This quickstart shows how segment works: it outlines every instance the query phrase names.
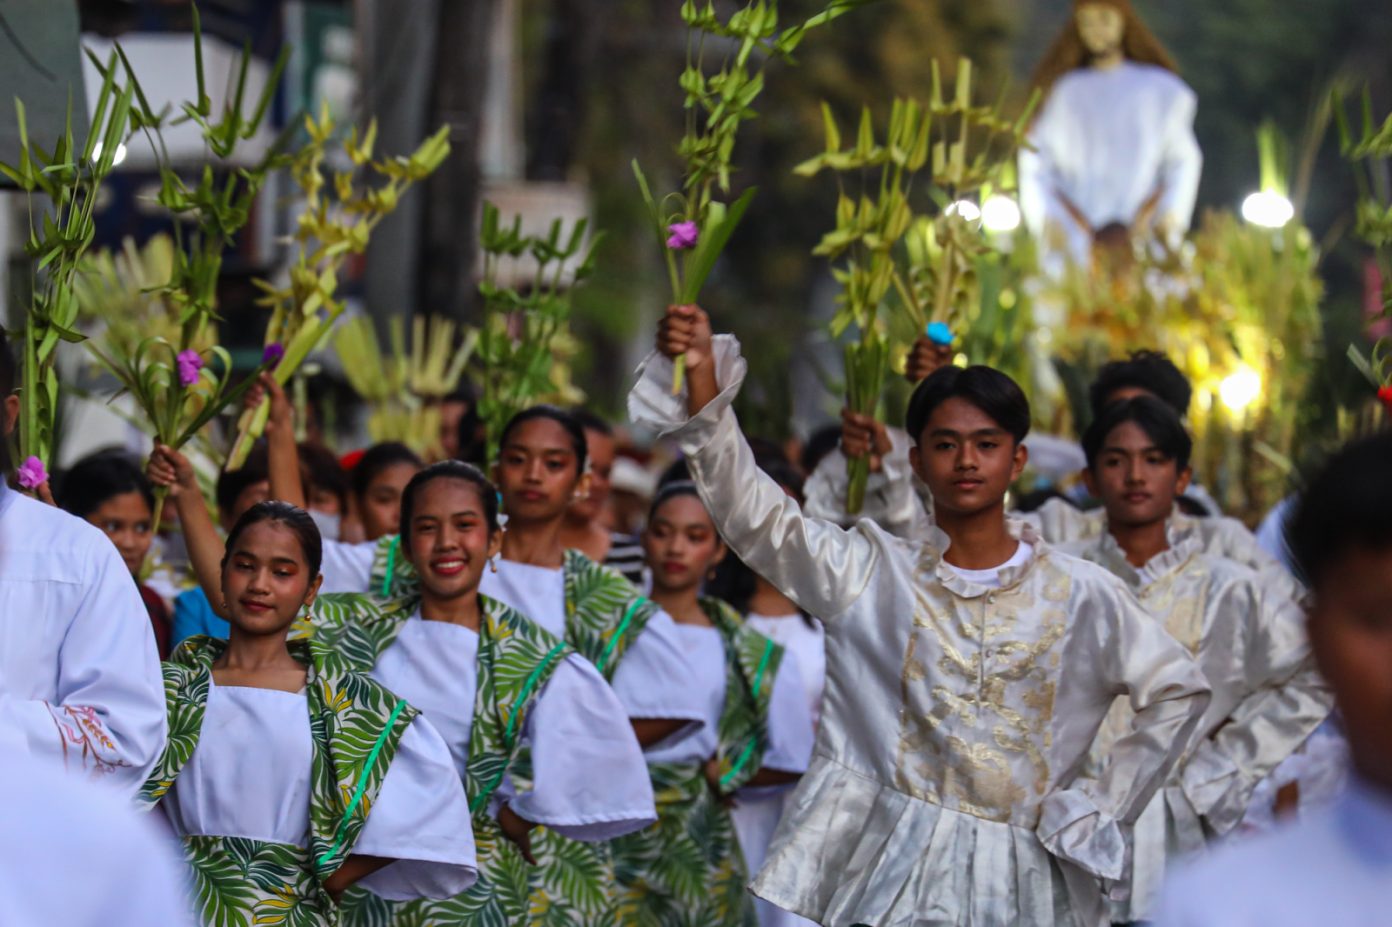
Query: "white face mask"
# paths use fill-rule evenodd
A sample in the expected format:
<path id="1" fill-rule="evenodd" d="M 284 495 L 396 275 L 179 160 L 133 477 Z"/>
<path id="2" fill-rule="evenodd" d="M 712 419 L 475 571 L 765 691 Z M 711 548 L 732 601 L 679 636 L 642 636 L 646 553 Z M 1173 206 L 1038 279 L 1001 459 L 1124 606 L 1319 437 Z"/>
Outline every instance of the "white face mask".
<path id="1" fill-rule="evenodd" d="M 323 538 L 327 540 L 338 540 L 342 520 L 341 515 L 324 513 L 316 510 L 310 510 L 308 513 L 318 528 Z"/>

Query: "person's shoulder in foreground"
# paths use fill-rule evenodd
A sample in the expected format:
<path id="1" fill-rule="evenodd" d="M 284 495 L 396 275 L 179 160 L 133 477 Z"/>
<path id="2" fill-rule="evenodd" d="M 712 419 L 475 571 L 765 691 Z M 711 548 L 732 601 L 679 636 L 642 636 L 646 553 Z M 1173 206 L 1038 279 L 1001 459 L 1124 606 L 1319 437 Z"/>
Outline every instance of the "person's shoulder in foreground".
<path id="1" fill-rule="evenodd" d="M 4 821 L 5 840 L 0 847 L 0 894 L 4 899 L 0 924 L 63 927 L 192 927 L 193 921 L 186 902 L 185 870 L 170 839 L 162 836 L 148 818 L 138 815 L 117 793 L 74 776 L 54 776 L 48 766 L 13 757 L 0 766 L 0 820 Z"/>
<path id="2" fill-rule="evenodd" d="M 1392 793 L 1355 781 L 1334 805 L 1272 833 L 1226 847 L 1178 872 L 1165 890 L 1154 927 L 1337 927 L 1385 924 L 1392 920 Z"/>

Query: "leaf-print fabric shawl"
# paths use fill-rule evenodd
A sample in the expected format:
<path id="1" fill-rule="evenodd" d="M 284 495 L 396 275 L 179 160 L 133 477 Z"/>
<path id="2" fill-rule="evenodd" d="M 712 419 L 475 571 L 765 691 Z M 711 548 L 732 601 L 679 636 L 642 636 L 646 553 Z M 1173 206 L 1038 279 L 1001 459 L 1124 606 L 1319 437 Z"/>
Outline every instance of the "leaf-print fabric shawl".
<path id="1" fill-rule="evenodd" d="M 336 670 L 315 641 L 293 641 L 288 645 L 293 656 L 307 668 L 306 689 L 312 745 L 310 811 L 306 848 L 224 836 L 188 836 L 183 843 L 194 874 L 196 904 L 205 923 L 220 927 L 249 927 L 254 924 L 337 925 L 338 912 L 321 887 L 351 854 L 404 733 L 419 712 L 364 675 Z M 225 650 L 228 643 L 199 635 L 184 642 L 163 667 L 170 731 L 168 746 L 140 794 L 141 803 L 150 808 L 166 795 L 198 745 L 210 687 L 213 663 Z"/>
<path id="2" fill-rule="evenodd" d="M 749 877 L 729 810 L 708 786 L 701 763 L 650 764 L 659 819 L 656 826 L 612 841 L 619 889 L 618 922 L 627 925 L 749 927 L 757 923 L 753 902 L 745 887 Z M 702 607 L 723 639 L 726 658 L 726 696 L 718 728 L 717 759 L 719 763 L 722 796 L 732 794 L 759 770 L 768 744 L 768 718 L 774 680 L 783 659 L 783 648 L 744 625 L 734 609 L 715 599 L 702 599 Z"/>
<path id="3" fill-rule="evenodd" d="M 529 910 L 537 904 L 575 911 L 595 898 L 607 900 L 601 872 L 588 860 L 564 849 L 547 857 L 562 875 L 552 877 L 570 891 L 533 903 L 533 870 L 500 831 L 489 802 L 518 757 L 522 732 L 539 695 L 558 666 L 572 651 L 566 644 L 500 602 L 481 596 L 477 681 L 464 786 L 471 806 L 480 873 L 479 881 L 465 893 L 444 901 L 389 902 L 362 890 L 354 890 L 344 899 L 345 922 L 363 927 L 394 925 L 510 925 L 527 923 Z M 322 595 L 314 608 L 313 622 L 316 639 L 361 672 L 373 668 L 417 609 L 418 599 L 404 598 L 386 604 L 362 595 Z M 549 846 L 549 831 L 533 831 L 534 846 Z"/>
<path id="4" fill-rule="evenodd" d="M 566 549 L 563 563 L 565 599 L 566 640 L 575 650 L 595 664 L 608 681 L 612 681 L 614 673 L 623 656 L 659 609 L 640 594 L 634 586 L 618 572 L 593 561 L 577 550 Z"/>

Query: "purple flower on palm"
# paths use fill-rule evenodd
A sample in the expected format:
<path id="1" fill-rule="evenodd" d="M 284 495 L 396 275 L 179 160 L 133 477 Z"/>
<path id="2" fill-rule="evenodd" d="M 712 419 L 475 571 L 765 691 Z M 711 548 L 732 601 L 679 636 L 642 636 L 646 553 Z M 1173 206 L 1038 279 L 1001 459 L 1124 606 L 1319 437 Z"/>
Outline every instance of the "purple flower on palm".
<path id="1" fill-rule="evenodd" d="M 699 227 L 695 221 L 686 221 L 672 224 L 668 227 L 669 236 L 666 242 L 667 247 L 672 250 L 686 250 L 695 247 L 699 238 Z"/>
<path id="2" fill-rule="evenodd" d="M 26 489 L 33 489 L 43 484 L 49 478 L 43 461 L 36 456 L 30 456 L 20 466 L 17 473 L 19 485 Z"/>
<path id="3" fill-rule="evenodd" d="M 281 344 L 272 342 L 265 347 L 262 357 L 261 363 L 269 369 L 275 369 L 279 362 L 284 357 L 285 351 Z"/>
<path id="4" fill-rule="evenodd" d="M 177 371 L 180 384 L 185 387 L 190 387 L 198 381 L 203 362 L 201 355 L 196 351 L 189 349 L 178 353 L 176 360 Z"/>

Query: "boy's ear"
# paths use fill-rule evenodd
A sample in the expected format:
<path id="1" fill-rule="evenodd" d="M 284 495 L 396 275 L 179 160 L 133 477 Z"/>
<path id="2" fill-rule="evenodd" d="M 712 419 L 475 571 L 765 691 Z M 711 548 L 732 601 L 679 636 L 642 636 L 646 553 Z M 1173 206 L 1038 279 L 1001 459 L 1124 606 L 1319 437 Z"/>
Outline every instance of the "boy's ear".
<path id="1" fill-rule="evenodd" d="M 1028 446 L 1022 441 L 1017 441 L 1015 445 L 1011 476 L 1011 484 L 1019 479 L 1028 463 L 1029 457 Z"/>
<path id="2" fill-rule="evenodd" d="M 917 474 L 921 473 L 920 465 L 921 461 L 920 449 L 918 444 L 915 440 L 911 445 L 909 453 L 909 458 L 912 470 Z"/>
<path id="3" fill-rule="evenodd" d="M 1084 468 L 1080 473 L 1081 479 L 1089 494 L 1094 498 L 1098 498 L 1097 483 L 1091 468 Z"/>
<path id="4" fill-rule="evenodd" d="M 1193 471 L 1191 466 L 1186 466 L 1179 472 L 1176 484 L 1176 495 L 1183 495 L 1191 485 Z"/>

